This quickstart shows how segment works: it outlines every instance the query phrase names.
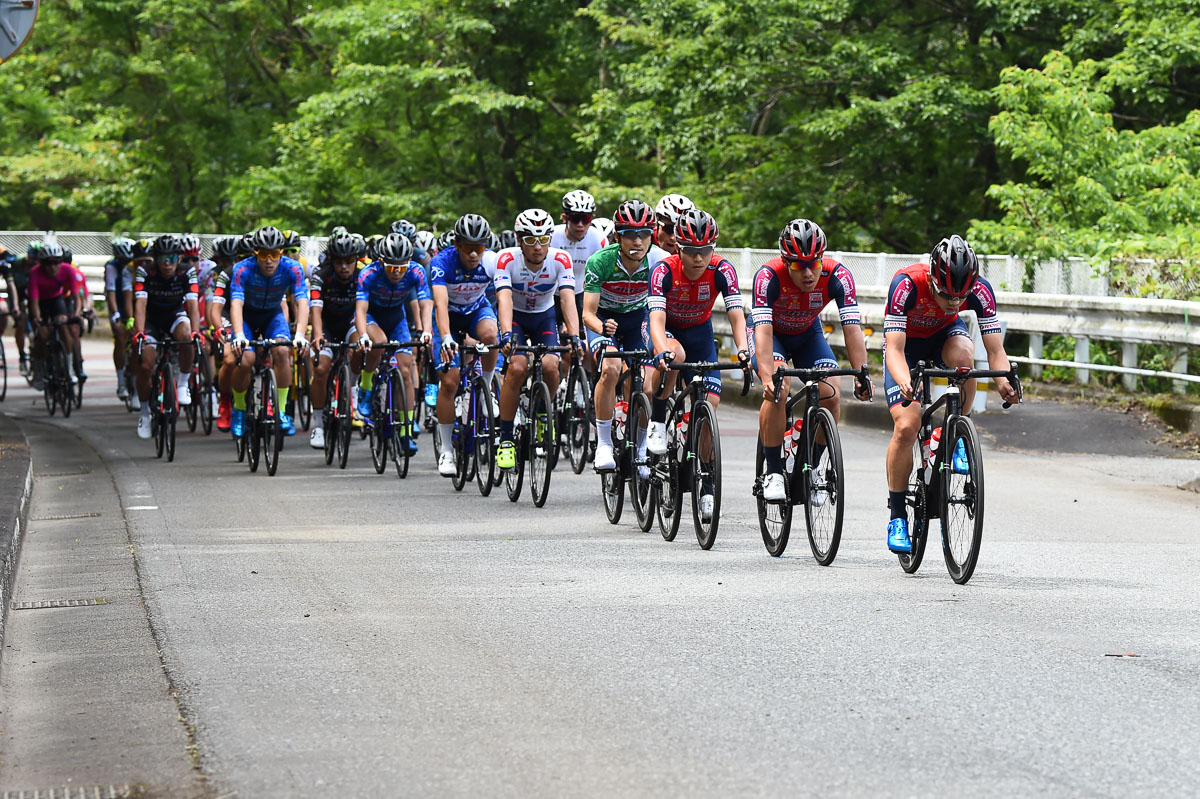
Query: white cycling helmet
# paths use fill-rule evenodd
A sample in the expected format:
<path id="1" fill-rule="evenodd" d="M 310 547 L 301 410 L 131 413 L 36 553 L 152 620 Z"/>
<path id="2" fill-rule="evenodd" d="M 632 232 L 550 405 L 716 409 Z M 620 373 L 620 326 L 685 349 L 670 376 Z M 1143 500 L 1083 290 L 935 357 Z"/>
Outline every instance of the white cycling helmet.
<path id="1" fill-rule="evenodd" d="M 589 193 L 583 190 L 574 190 L 564 195 L 562 202 L 563 211 L 568 214 L 572 213 L 595 214 L 596 205 L 594 197 Z"/>
<path id="2" fill-rule="evenodd" d="M 436 237 L 431 232 L 424 230 L 419 230 L 415 236 L 415 244 L 430 255 L 436 248 Z"/>
<path id="3" fill-rule="evenodd" d="M 517 235 L 548 236 L 553 234 L 555 226 L 554 220 L 549 213 L 539 208 L 532 208 L 522 212 L 516 217 L 513 229 Z"/>
<path id="4" fill-rule="evenodd" d="M 669 222 L 673 225 L 677 222 L 680 215 L 695 208 L 695 204 L 688 198 L 679 194 L 668 194 L 661 198 L 655 209 L 656 218 Z"/>
<path id="5" fill-rule="evenodd" d="M 600 232 L 606 244 L 612 241 L 614 226 L 612 220 L 606 217 L 596 217 L 590 225 Z"/>

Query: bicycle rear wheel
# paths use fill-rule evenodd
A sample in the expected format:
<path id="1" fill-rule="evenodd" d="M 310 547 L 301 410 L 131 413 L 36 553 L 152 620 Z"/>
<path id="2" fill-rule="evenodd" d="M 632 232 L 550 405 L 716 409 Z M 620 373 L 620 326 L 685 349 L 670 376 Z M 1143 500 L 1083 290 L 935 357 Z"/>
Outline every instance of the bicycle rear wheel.
<path id="1" fill-rule="evenodd" d="M 282 446 L 283 432 L 280 419 L 283 411 L 278 404 L 277 382 L 273 370 L 268 369 L 264 373 L 260 389 L 260 412 L 262 416 L 261 439 L 263 446 L 263 456 L 267 469 L 268 476 L 275 476 L 278 466 L 278 457 Z"/>
<path id="2" fill-rule="evenodd" d="M 557 453 L 557 440 L 553 406 L 548 388 L 544 382 L 538 382 L 532 388 L 530 396 L 529 431 L 528 453 L 530 468 L 530 488 L 535 507 L 543 507 L 547 501 L 554 457 Z"/>
<path id="3" fill-rule="evenodd" d="M 601 473 L 602 487 L 602 494 L 606 515 L 611 525 L 619 523 L 623 510 L 625 480 L 618 469 Z"/>
<path id="4" fill-rule="evenodd" d="M 476 467 L 476 482 L 482 496 L 488 496 L 496 483 L 497 473 L 495 458 L 493 435 L 497 428 L 493 418 L 492 387 L 481 376 L 473 376 L 474 428 L 473 433 Z"/>
<path id="5" fill-rule="evenodd" d="M 929 507 L 930 493 L 924 480 L 920 473 L 922 455 L 920 436 L 913 446 L 913 467 L 909 479 L 906 503 L 909 507 L 908 518 L 909 535 L 912 548 L 910 553 L 897 553 L 898 559 L 903 570 L 910 574 L 916 573 L 921 565 L 929 533 L 930 505 Z"/>
<path id="6" fill-rule="evenodd" d="M 646 456 L 637 443 L 642 437 L 643 424 L 649 424 L 650 414 L 650 403 L 645 393 L 639 391 L 630 403 L 625 430 L 627 458 L 629 465 L 630 500 L 633 506 L 638 527 L 643 532 L 649 531 L 655 520 L 652 485 Z"/>
<path id="7" fill-rule="evenodd" d="M 693 409 L 690 419 L 689 440 L 691 444 L 691 488 L 693 521 L 698 543 L 703 550 L 709 550 L 715 541 L 720 519 L 721 495 L 721 450 L 718 424 L 714 408 L 706 399 L 702 399 Z M 712 506 L 708 519 L 704 518 L 702 505 L 705 496 L 712 496 Z M 707 439 L 709 446 L 703 444 Z"/>
<path id="8" fill-rule="evenodd" d="M 593 417 L 591 387 L 585 371 L 577 360 L 569 369 L 566 404 L 566 431 L 569 456 L 572 469 L 575 474 L 581 474 L 587 463 L 590 434 Z"/>
<path id="9" fill-rule="evenodd" d="M 984 480 L 982 455 L 978 434 L 973 422 L 969 417 L 959 416 L 952 419 L 943 442 L 940 456 L 942 484 L 941 508 L 943 551 L 948 571 L 956 584 L 964 584 L 969 581 L 976 567 L 982 539 L 984 515 Z M 966 455 L 965 470 L 955 470 L 953 454 L 961 441 Z"/>
<path id="10" fill-rule="evenodd" d="M 774 557 L 780 557 L 786 549 L 789 540 L 793 506 L 792 495 L 792 475 L 786 468 L 783 475 L 785 488 L 785 499 L 781 501 L 768 501 L 762 497 L 762 482 L 766 474 L 764 449 L 760 438 L 756 445 L 756 479 L 754 490 L 761 535 L 768 554 Z M 788 425 L 792 424 L 789 412 Z"/>
<path id="11" fill-rule="evenodd" d="M 844 512 L 844 477 L 840 437 L 834 418 L 828 409 L 821 407 L 812 415 L 813 447 L 808 456 L 809 467 L 804 476 L 809 481 L 805 505 L 805 516 L 810 547 L 814 557 L 821 566 L 829 566 L 835 558 L 840 544 Z M 817 442 L 818 436 L 823 436 L 827 443 L 823 450 Z"/>

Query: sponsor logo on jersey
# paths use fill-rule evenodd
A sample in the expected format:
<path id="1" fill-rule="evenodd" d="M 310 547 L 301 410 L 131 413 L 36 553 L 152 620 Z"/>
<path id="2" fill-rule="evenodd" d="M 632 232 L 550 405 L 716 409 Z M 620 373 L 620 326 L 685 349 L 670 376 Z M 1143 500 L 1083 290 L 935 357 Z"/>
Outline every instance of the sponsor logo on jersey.
<path id="1" fill-rule="evenodd" d="M 894 295 L 892 305 L 894 310 L 898 313 L 902 313 L 908 298 L 914 286 L 911 280 L 905 280 L 898 285 Z"/>
<path id="2" fill-rule="evenodd" d="M 697 288 L 697 299 L 701 301 L 709 300 L 711 295 L 711 286 L 707 283 L 702 283 Z"/>
<path id="3" fill-rule="evenodd" d="M 820 310 L 825 305 L 826 301 L 823 292 L 810 292 L 808 296 L 810 310 Z"/>

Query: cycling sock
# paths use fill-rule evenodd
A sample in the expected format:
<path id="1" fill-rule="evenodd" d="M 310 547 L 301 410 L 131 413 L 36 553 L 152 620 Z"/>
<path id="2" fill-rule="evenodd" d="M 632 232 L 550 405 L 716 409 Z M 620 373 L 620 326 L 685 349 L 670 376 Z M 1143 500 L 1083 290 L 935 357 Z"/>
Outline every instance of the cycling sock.
<path id="1" fill-rule="evenodd" d="M 656 422 L 665 422 L 668 408 L 668 402 L 666 398 L 659 398 L 655 397 L 652 402 L 652 406 L 651 421 Z"/>
<path id="2" fill-rule="evenodd" d="M 314 428 L 322 426 L 323 422 L 323 408 L 313 408 L 312 423 Z"/>
<path id="3" fill-rule="evenodd" d="M 906 491 L 889 491 L 889 498 L 888 502 L 892 519 L 903 519 L 907 517 L 906 498 Z"/>
<path id="4" fill-rule="evenodd" d="M 605 420 L 596 419 L 596 427 L 598 443 L 612 447 L 611 435 L 612 423 L 612 418 Z"/>
<path id="5" fill-rule="evenodd" d="M 515 424 L 514 420 L 504 420 L 500 420 L 501 442 L 512 442 L 514 439 L 514 428 Z"/>
<path id="6" fill-rule="evenodd" d="M 149 416 L 150 412 L 150 406 L 148 400 L 141 400 L 139 406 L 139 410 L 141 415 L 145 416 Z"/>
<path id="7" fill-rule="evenodd" d="M 125 369 L 117 369 L 116 372 L 116 378 L 119 385 L 123 385 L 125 378 Z"/>
<path id="8" fill-rule="evenodd" d="M 287 406 L 287 401 L 290 387 L 283 387 L 281 388 L 277 388 L 277 407 L 282 412 Z"/>
<path id="9" fill-rule="evenodd" d="M 447 424 L 438 423 L 438 433 L 440 437 L 442 452 L 450 452 L 452 447 L 453 423 Z"/>
<path id="10" fill-rule="evenodd" d="M 364 389 L 369 391 L 373 389 L 374 379 L 374 372 L 365 369 L 361 374 L 360 383 L 360 388 Z"/>
<path id="11" fill-rule="evenodd" d="M 767 473 L 783 473 L 782 454 L 782 444 L 773 446 L 764 446 L 764 460 Z"/>
<path id="12" fill-rule="evenodd" d="M 637 433 L 637 445 L 639 453 L 644 453 L 648 432 L 648 428 L 640 427 Z"/>
<path id="13" fill-rule="evenodd" d="M 492 385 L 495 374 L 495 369 L 494 369 L 483 372 L 483 377 L 486 385 L 490 387 Z"/>
<path id="14" fill-rule="evenodd" d="M 233 408 L 240 411 L 246 411 L 246 399 L 247 391 L 233 391 Z"/>

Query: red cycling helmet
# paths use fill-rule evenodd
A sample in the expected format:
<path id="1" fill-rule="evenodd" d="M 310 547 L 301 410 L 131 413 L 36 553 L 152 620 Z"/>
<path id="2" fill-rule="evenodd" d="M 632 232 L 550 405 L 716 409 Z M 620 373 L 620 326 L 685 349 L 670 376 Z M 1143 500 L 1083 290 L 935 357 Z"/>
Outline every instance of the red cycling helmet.
<path id="1" fill-rule="evenodd" d="M 614 229 L 619 233 L 624 230 L 637 229 L 653 229 L 655 221 L 654 211 L 648 204 L 639 200 L 628 200 L 619 205 L 613 217 Z"/>
<path id="2" fill-rule="evenodd" d="M 823 256 L 827 246 L 827 239 L 822 229 L 815 223 L 807 219 L 799 218 L 791 221 L 782 230 L 779 237 L 779 247 L 781 255 L 785 258 L 809 261 Z"/>
<path id="3" fill-rule="evenodd" d="M 935 290 L 942 295 L 960 299 L 968 295 L 979 277 L 979 266 L 977 257 L 972 248 L 959 235 L 953 235 L 948 239 L 943 239 L 932 249 L 930 256 L 930 272 Z"/>
<path id="4" fill-rule="evenodd" d="M 681 214 L 678 218 L 675 229 L 676 242 L 680 246 L 700 247 L 715 244 L 719 235 L 718 225 L 710 214 L 700 209 L 692 209 Z"/>

